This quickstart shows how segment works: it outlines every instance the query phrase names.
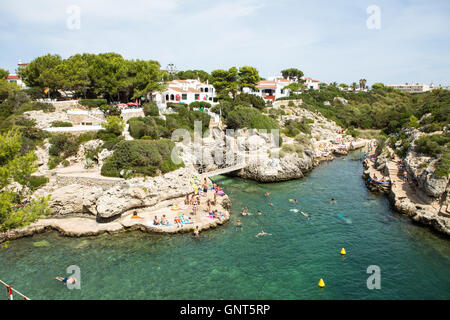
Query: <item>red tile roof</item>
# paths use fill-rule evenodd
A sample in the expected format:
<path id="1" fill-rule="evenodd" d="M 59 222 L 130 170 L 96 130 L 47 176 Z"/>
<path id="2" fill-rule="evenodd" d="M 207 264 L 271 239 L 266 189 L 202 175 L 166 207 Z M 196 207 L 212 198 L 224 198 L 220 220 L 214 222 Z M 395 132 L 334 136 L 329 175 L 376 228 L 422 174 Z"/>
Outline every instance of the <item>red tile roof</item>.
<path id="1" fill-rule="evenodd" d="M 21 78 L 17 75 L 13 75 L 12 74 L 8 75 L 7 79 L 10 80 L 18 80 Z"/>

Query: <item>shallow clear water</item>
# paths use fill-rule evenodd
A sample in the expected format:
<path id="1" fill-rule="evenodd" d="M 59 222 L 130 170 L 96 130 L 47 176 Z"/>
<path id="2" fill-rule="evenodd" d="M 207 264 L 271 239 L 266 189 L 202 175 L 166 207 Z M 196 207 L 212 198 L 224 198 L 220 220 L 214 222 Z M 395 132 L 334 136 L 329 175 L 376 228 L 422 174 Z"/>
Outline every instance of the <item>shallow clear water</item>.
<path id="1" fill-rule="evenodd" d="M 8 248 L 0 249 L 0 278 L 33 299 L 450 299 L 450 250 L 449 241 L 423 227 L 412 224 L 408 218 L 392 212 L 386 197 L 369 194 L 361 178 L 362 170 L 361 163 L 346 159 L 322 164 L 304 179 L 276 184 L 260 184 L 235 178 L 219 177 L 215 180 L 223 186 L 233 202 L 232 219 L 227 225 L 201 233 L 200 239 L 196 239 L 190 234 L 167 236 L 131 232 L 80 239 L 62 237 L 53 232 L 9 242 Z M 81 269 L 81 290 L 70 290 L 55 280 L 55 276 L 66 276 L 66 267 L 77 264 Z M 369 290 L 365 284 L 369 275 L 365 271 L 370 264 L 381 267 L 381 290 Z M 259 209 L 264 214 L 241 217 L 239 212 L 246 204 L 254 214 Z M 274 235 L 256 238 L 261 229 Z M 320 278 L 324 279 L 326 287 L 320 290 L 317 285 Z M 235 224 L 239 218 L 243 224 L 242 230 L 236 230 Z M 343 246 L 348 254 L 343 258 L 339 253 Z M 299 211 L 307 212 L 312 219 L 307 220 Z M 296 205 L 289 202 L 290 197 L 299 200 Z M 334 205 L 329 202 L 332 197 L 338 200 Z M 268 198 L 264 197 L 264 192 L 272 192 Z M 294 208 L 299 209 L 298 213 L 288 211 Z M 273 207 L 266 204 L 270 201 Z"/>

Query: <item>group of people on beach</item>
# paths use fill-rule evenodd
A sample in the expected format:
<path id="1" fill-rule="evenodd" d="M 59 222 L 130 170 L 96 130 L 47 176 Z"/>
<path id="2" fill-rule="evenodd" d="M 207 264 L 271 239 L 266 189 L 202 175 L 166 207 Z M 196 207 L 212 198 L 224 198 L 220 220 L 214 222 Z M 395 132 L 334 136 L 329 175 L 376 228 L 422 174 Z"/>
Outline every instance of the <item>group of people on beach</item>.
<path id="1" fill-rule="evenodd" d="M 208 217 L 219 220 L 220 222 L 224 220 L 225 216 L 216 208 L 218 202 L 217 197 L 219 195 L 223 195 L 224 193 L 223 189 L 215 183 L 208 184 L 207 178 L 204 178 L 201 186 L 194 188 L 194 193 L 186 196 L 185 201 L 186 206 L 192 205 L 192 214 L 196 216 L 198 212 L 198 208 L 201 204 L 201 197 L 206 197 L 206 207 L 204 211 L 208 213 Z M 199 228 L 197 225 L 194 229 L 194 236 L 197 237 L 199 236 Z M 208 192 L 209 190 L 213 192 L 213 197 L 212 199 L 208 197 Z"/>

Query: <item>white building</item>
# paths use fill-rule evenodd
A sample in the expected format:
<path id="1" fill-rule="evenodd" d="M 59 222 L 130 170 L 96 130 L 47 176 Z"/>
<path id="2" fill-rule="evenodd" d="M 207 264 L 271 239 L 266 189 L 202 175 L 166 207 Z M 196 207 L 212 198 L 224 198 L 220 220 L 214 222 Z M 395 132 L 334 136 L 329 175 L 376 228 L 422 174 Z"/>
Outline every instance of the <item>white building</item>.
<path id="1" fill-rule="evenodd" d="M 395 88 L 396 89 L 409 93 L 418 93 L 430 91 L 433 89 L 428 85 L 424 84 L 400 84 L 398 85 L 386 85 L 386 86 Z"/>
<path id="2" fill-rule="evenodd" d="M 198 80 L 188 79 L 190 80 L 174 80 L 167 83 L 167 88 L 162 92 L 157 92 L 152 94 L 152 101 L 154 101 L 163 112 L 166 108 L 168 102 L 181 103 L 189 104 L 196 101 L 200 102 L 201 101 L 207 102 L 213 105 L 213 99 L 215 96 L 215 89 L 211 84 L 207 83 L 203 83 Z"/>
<path id="3" fill-rule="evenodd" d="M 319 80 L 315 80 L 309 77 L 304 77 L 301 79 L 305 80 L 304 85 L 305 85 L 307 89 L 319 90 L 320 89 Z"/>
<path id="4" fill-rule="evenodd" d="M 21 88 L 25 89 L 26 87 L 25 83 L 22 80 L 18 75 L 13 74 L 9 74 L 7 78 L 7 81 L 11 83 L 15 83 L 21 87 Z"/>
<path id="5" fill-rule="evenodd" d="M 26 85 L 19 76 L 15 74 L 9 74 L 7 78 L 7 81 L 11 83 L 15 83 L 24 89 L 28 87 Z M 30 64 L 28 63 L 23 63 L 20 59 L 18 62 L 18 68 L 23 67 L 25 67 Z"/>
<path id="6" fill-rule="evenodd" d="M 242 93 L 248 93 L 253 94 L 263 98 L 267 101 L 274 101 L 280 98 L 290 96 L 291 90 L 284 88 L 295 81 L 282 78 L 283 77 L 269 77 L 268 80 L 262 80 L 256 85 L 256 89 L 243 88 Z M 320 90 L 319 81 L 311 78 L 307 78 L 303 77 L 304 82 L 303 84 L 307 89 Z"/>
<path id="7" fill-rule="evenodd" d="M 291 83 L 292 81 L 281 78 L 274 78 L 271 80 L 262 80 L 257 84 L 255 89 L 247 88 L 243 88 L 242 92 L 252 94 L 260 97 L 265 100 L 269 100 L 274 101 L 279 98 L 289 96 L 289 90 L 283 88 Z"/>

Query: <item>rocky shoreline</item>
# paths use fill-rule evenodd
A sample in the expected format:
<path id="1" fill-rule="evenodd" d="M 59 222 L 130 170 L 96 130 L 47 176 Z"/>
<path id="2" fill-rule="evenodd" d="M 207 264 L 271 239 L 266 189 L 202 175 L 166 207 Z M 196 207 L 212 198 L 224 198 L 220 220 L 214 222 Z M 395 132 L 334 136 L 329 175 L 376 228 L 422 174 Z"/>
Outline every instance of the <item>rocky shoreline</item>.
<path id="1" fill-rule="evenodd" d="M 366 185 L 370 191 L 386 194 L 392 206 L 396 211 L 409 217 L 415 222 L 428 227 L 446 236 L 450 236 L 450 212 L 448 212 L 448 207 L 438 200 L 440 196 L 445 195 L 446 186 L 445 182 L 441 188 L 438 182 L 434 183 L 431 176 L 427 178 L 426 182 L 422 182 L 422 185 L 428 185 L 430 190 L 427 190 L 418 184 L 414 185 L 401 175 L 403 171 L 399 171 L 399 164 L 400 159 L 395 156 L 392 160 L 380 154 L 374 163 L 369 159 L 364 160 L 363 165 L 365 170 L 362 176 Z M 415 172 L 413 168 L 414 157 L 406 157 L 406 165 L 404 169 L 408 175 L 415 176 L 419 176 L 418 172 Z M 388 149 L 389 154 L 394 154 L 393 151 Z M 386 181 L 379 181 L 383 176 Z"/>
<path id="2" fill-rule="evenodd" d="M 49 206 L 53 213 L 51 217 L 41 219 L 24 228 L 10 230 L 0 234 L 0 243 L 52 230 L 56 231 L 65 236 L 79 237 L 99 235 L 103 233 L 115 233 L 127 230 L 140 230 L 145 232 L 174 234 L 193 231 L 198 226 L 199 231 L 214 228 L 227 222 L 230 218 L 229 208 L 231 203 L 227 195 L 218 196 L 216 209 L 225 216 L 221 221 L 205 216 L 205 205 L 207 197 L 212 200 L 213 194 L 209 189 L 206 197 L 202 196 L 197 215 L 191 215 L 190 207 L 183 209 L 185 196 L 194 192 L 191 183 L 197 175 L 194 169 L 182 168 L 160 177 L 143 179 L 139 178 L 128 180 L 120 179 L 111 187 L 103 187 L 82 185 L 83 180 L 79 179 L 78 183 L 62 187 L 55 186 L 56 180 L 40 190 L 40 194 L 52 194 Z M 191 217 L 192 223 L 177 227 L 172 220 L 179 215 L 185 215 Z M 152 222 L 155 215 L 160 217 L 165 214 L 171 224 L 167 226 L 154 226 Z M 136 210 L 140 219 L 132 219 L 132 214 Z M 176 211 L 170 209 L 175 206 L 181 209 Z"/>

